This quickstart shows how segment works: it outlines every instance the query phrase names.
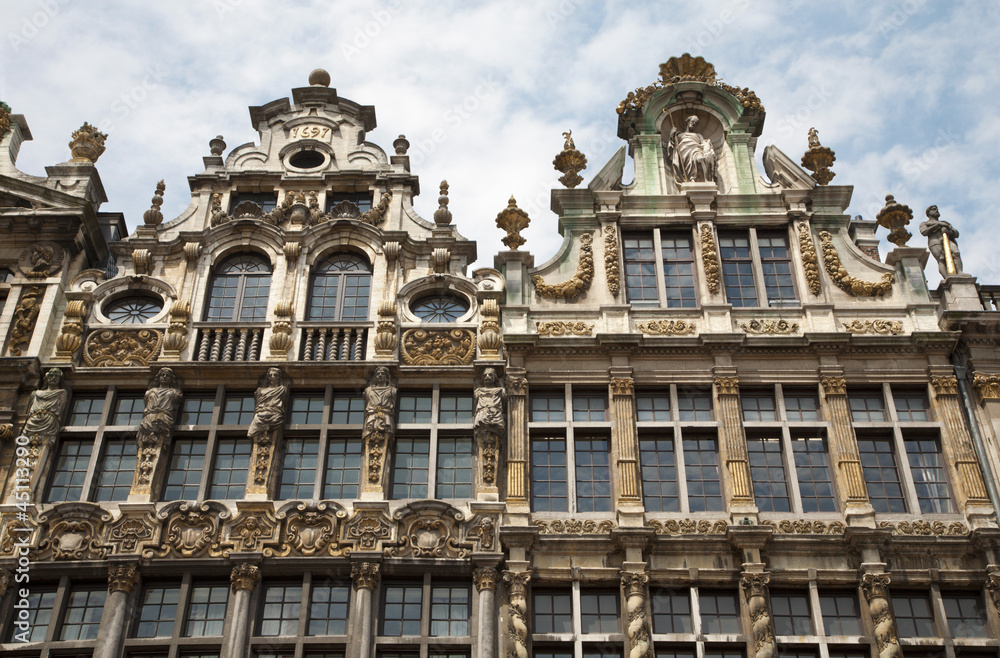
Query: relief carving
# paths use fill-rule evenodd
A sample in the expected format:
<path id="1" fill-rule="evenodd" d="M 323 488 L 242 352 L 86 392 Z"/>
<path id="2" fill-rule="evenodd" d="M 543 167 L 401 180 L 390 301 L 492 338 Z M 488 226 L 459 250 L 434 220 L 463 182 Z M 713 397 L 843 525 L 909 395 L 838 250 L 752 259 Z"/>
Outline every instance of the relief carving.
<path id="1" fill-rule="evenodd" d="M 391 444 L 394 436 L 394 423 L 397 388 L 391 382 L 388 367 L 378 367 L 373 374 L 370 385 L 364 390 L 365 418 L 362 438 L 366 457 L 365 461 L 368 482 L 373 485 L 381 483 L 386 452 Z"/>
<path id="2" fill-rule="evenodd" d="M 466 533 L 466 537 L 467 541 L 474 541 L 478 542 L 479 551 L 490 552 L 496 551 L 496 522 L 494 518 L 490 517 L 484 517 L 479 522 L 474 524 L 467 528 Z"/>
<path id="3" fill-rule="evenodd" d="M 502 339 L 500 331 L 500 312 L 499 305 L 496 299 L 484 299 L 481 304 L 480 310 L 481 320 L 478 341 L 481 357 L 485 359 L 500 359 L 500 352 L 502 345 Z"/>
<path id="4" fill-rule="evenodd" d="M 739 395 L 739 379 L 736 377 L 716 377 L 714 381 L 716 392 L 718 396 L 729 395 Z"/>
<path id="5" fill-rule="evenodd" d="M 558 337 L 571 335 L 580 336 L 591 336 L 594 325 L 580 321 L 576 322 L 550 321 L 544 322 L 536 322 L 536 329 L 539 335 L 545 337 Z"/>
<path id="6" fill-rule="evenodd" d="M 974 372 L 973 385 L 981 401 L 997 399 L 1000 399 L 1000 375 Z"/>
<path id="7" fill-rule="evenodd" d="M 741 585 L 749 607 L 756 658 L 772 658 L 776 657 L 774 638 L 774 631 L 767 603 L 767 586 L 769 579 L 769 573 L 749 573 L 743 572 L 741 576 Z"/>
<path id="8" fill-rule="evenodd" d="M 593 233 L 585 233 L 580 235 L 580 250 L 578 266 L 575 274 L 571 279 L 559 284 L 546 284 L 541 276 L 537 275 L 533 276 L 532 280 L 537 292 L 541 297 L 549 299 L 557 299 L 572 300 L 589 290 L 594 274 L 594 266 L 592 250 Z"/>
<path id="9" fill-rule="evenodd" d="M 969 529 L 964 523 L 957 521 L 946 524 L 941 521 L 934 521 L 918 520 L 916 521 L 903 521 L 895 522 L 883 521 L 879 522 L 879 528 L 891 529 L 893 535 L 950 536 L 963 536 L 968 535 Z"/>
<path id="10" fill-rule="evenodd" d="M 647 587 L 649 578 L 647 574 L 624 572 L 621 577 L 621 581 L 626 597 L 627 625 L 627 632 L 630 647 L 629 658 L 649 658 L 652 654 L 650 646 L 650 634 L 649 623 L 646 613 Z"/>
<path id="11" fill-rule="evenodd" d="M 438 330 L 410 329 L 403 334 L 402 357 L 406 365 L 470 365 L 475 355 L 475 337 L 473 331 L 466 329 Z"/>
<path id="12" fill-rule="evenodd" d="M 505 420 L 504 405 L 506 398 L 506 392 L 493 368 L 486 368 L 483 374 L 482 385 L 474 390 L 475 413 L 474 418 L 474 434 L 478 448 L 482 482 L 489 487 L 496 487 L 497 473 L 499 454 L 502 448 L 502 439 L 505 435 Z"/>
<path id="13" fill-rule="evenodd" d="M 56 339 L 56 359 L 62 361 L 71 361 L 74 355 L 82 344 L 83 322 L 86 312 L 86 302 L 79 300 L 73 300 L 68 303 L 64 311 L 64 320 L 60 335 Z"/>
<path id="14" fill-rule="evenodd" d="M 133 591 L 139 580 L 139 574 L 138 565 L 134 564 L 124 564 L 120 565 L 113 565 L 108 567 L 108 593 L 120 592 L 129 593 Z"/>
<path id="15" fill-rule="evenodd" d="M 182 397 L 182 391 L 172 369 L 163 367 L 152 380 L 144 397 L 144 405 L 143 417 L 137 433 L 138 455 L 134 483 L 135 488 L 148 492 L 151 484 L 151 480 L 164 445 L 169 441 Z"/>
<path id="16" fill-rule="evenodd" d="M 380 575 L 380 565 L 377 563 L 361 562 L 352 564 L 351 578 L 355 590 L 362 589 L 374 590 L 377 587 Z"/>
<path id="17" fill-rule="evenodd" d="M 41 287 L 33 286 L 23 292 L 14 313 L 11 324 L 11 330 L 8 345 L 8 354 L 12 356 L 21 356 L 23 351 L 28 347 L 39 314 L 41 301 L 44 293 Z"/>
<path id="18" fill-rule="evenodd" d="M 393 538 L 395 526 L 381 510 L 369 510 L 363 509 L 355 512 L 353 516 L 345 523 L 343 534 L 345 540 L 354 542 L 354 550 L 369 551 L 378 550 L 380 542 L 387 543 Z"/>
<path id="19" fill-rule="evenodd" d="M 843 534 L 845 531 L 845 524 L 839 521 L 829 522 L 801 520 L 784 520 L 777 522 L 767 520 L 759 522 L 762 525 L 773 527 L 776 533 L 787 534 Z"/>
<path id="20" fill-rule="evenodd" d="M 28 461 L 30 471 L 34 474 L 37 470 L 39 459 L 44 449 L 51 446 L 61 426 L 61 421 L 68 399 L 68 392 L 61 385 L 63 375 L 60 369 L 54 368 L 47 371 L 44 377 L 44 388 L 35 391 L 31 396 L 27 419 L 21 432 L 29 438 L 29 450 Z"/>
<path id="21" fill-rule="evenodd" d="M 120 329 L 116 330 L 106 329 L 99 331 L 91 332 L 87 339 L 84 352 L 84 360 L 86 365 L 94 367 L 114 367 L 131 366 L 148 367 L 150 363 L 156 359 L 160 347 L 161 335 L 159 331 L 149 329 L 133 330 Z"/>
<path id="22" fill-rule="evenodd" d="M 509 644 L 507 658 L 527 658 L 528 654 L 527 647 L 528 630 L 526 594 L 527 584 L 530 580 L 530 573 L 522 572 L 505 571 L 502 579 L 508 590 L 509 627 L 506 635 Z"/>
<path id="23" fill-rule="evenodd" d="M 231 585 L 234 592 L 242 590 L 251 591 L 257 587 L 261 580 L 261 575 L 258 567 L 251 564 L 244 563 L 236 566 L 232 569 L 231 576 Z"/>
<path id="24" fill-rule="evenodd" d="M 646 527 L 652 527 L 657 535 L 715 534 L 725 534 L 729 525 L 727 521 L 721 520 L 714 521 L 685 519 L 680 521 L 671 519 L 666 521 L 650 520 L 646 522 Z"/>
<path id="25" fill-rule="evenodd" d="M 826 376 L 821 378 L 821 383 L 825 396 L 836 395 L 846 395 L 846 380 L 844 377 L 836 376 Z"/>
<path id="26" fill-rule="evenodd" d="M 112 547 L 112 552 L 116 555 L 140 553 L 144 544 L 154 544 L 158 542 L 161 527 L 155 520 L 151 512 L 125 512 L 116 520 L 106 526 L 104 542 Z"/>
<path id="27" fill-rule="evenodd" d="M 346 510 L 333 503 L 297 502 L 283 507 L 277 514 L 277 520 L 283 523 L 279 546 L 272 548 L 265 548 L 264 556 L 286 556 L 292 554 L 305 556 L 320 555 L 341 555 L 345 552 L 339 549 L 337 527 L 338 520 L 346 518 Z"/>
<path id="28" fill-rule="evenodd" d="M 143 549 L 143 557 L 199 557 L 206 555 L 213 557 L 227 557 L 232 549 L 232 544 L 220 542 L 221 522 L 229 519 L 231 515 L 226 506 L 213 501 L 202 503 L 177 502 L 169 504 L 157 513 L 157 519 L 164 526 L 159 545 Z"/>
<path id="29" fill-rule="evenodd" d="M 30 279 L 42 279 L 47 278 L 58 272 L 62 267 L 65 254 L 63 248 L 53 241 L 40 241 L 32 244 L 21 252 L 18 262 L 18 268 L 24 276 Z"/>
<path id="30" fill-rule="evenodd" d="M 615 527 L 614 521 L 608 520 L 599 521 L 587 520 L 580 520 L 570 519 L 568 520 L 555 520 L 551 521 L 537 520 L 533 520 L 533 525 L 538 528 L 540 534 L 610 534 Z"/>
<path id="31" fill-rule="evenodd" d="M 637 327 L 639 331 L 645 334 L 660 335 L 683 335 L 695 333 L 696 327 L 694 322 L 686 320 L 652 320 L 638 323 Z"/>
<path id="32" fill-rule="evenodd" d="M 617 230 L 612 224 L 604 227 L 604 245 L 605 267 L 609 293 L 616 298 L 620 291 L 620 266 L 619 262 Z"/>
<path id="33" fill-rule="evenodd" d="M 758 319 L 753 319 L 748 323 L 740 323 L 740 328 L 747 333 L 756 334 L 790 334 L 798 331 L 800 326 L 796 323 L 791 323 L 783 319 L 776 320 Z"/>
<path id="34" fill-rule="evenodd" d="M 497 570 L 492 567 L 479 567 L 473 571 L 473 578 L 478 593 L 484 590 L 495 591 L 499 577 Z"/>
<path id="35" fill-rule="evenodd" d="M 710 292 L 716 295 L 720 290 L 720 269 L 714 234 L 711 226 L 707 224 L 703 224 L 700 230 L 700 237 L 702 253 L 702 262 L 705 274 L 706 283 Z"/>
<path id="36" fill-rule="evenodd" d="M 112 519 L 111 514 L 97 505 L 89 503 L 63 503 L 41 514 L 38 520 L 42 538 L 38 545 L 38 559 L 67 560 L 77 560 L 104 559 L 108 554 L 109 547 L 101 542 L 103 526 Z"/>
<path id="37" fill-rule="evenodd" d="M 163 353 L 172 352 L 171 356 L 178 358 L 178 353 L 188 345 L 188 321 L 190 314 L 190 301 L 179 300 L 172 303 L 169 313 L 169 324 L 166 335 L 163 340 Z"/>
<path id="38" fill-rule="evenodd" d="M 879 658 L 902 658 L 903 654 L 900 648 L 898 636 L 888 600 L 887 587 L 891 581 L 888 574 L 881 574 L 865 573 L 862 579 L 862 589 L 867 600 L 874 626 Z"/>
<path id="39" fill-rule="evenodd" d="M 276 439 L 285 421 L 287 404 L 290 390 L 287 379 L 280 368 L 272 367 L 261 377 L 254 395 L 254 415 L 247 433 L 248 437 L 253 443 L 253 456 L 251 464 L 252 474 L 252 485 L 258 488 L 265 488 L 268 481 L 274 454 Z"/>
<path id="40" fill-rule="evenodd" d="M 264 544 L 277 538 L 279 525 L 273 513 L 271 503 L 251 503 L 238 505 L 240 514 L 229 526 L 227 534 L 228 539 L 234 546 L 234 550 L 241 552 L 259 552 Z"/>
<path id="41" fill-rule="evenodd" d="M 812 295 L 819 295 L 821 291 L 821 283 L 820 279 L 818 258 L 808 226 L 803 223 L 798 226 L 798 234 L 800 250 L 802 256 L 804 272 Z"/>
<path id="42" fill-rule="evenodd" d="M 464 518 L 461 512 L 443 503 L 435 501 L 427 501 L 402 507 L 392 515 L 399 524 L 400 530 L 398 546 L 384 548 L 383 552 L 386 557 L 401 557 L 406 556 L 440 558 L 464 558 L 468 556 L 472 545 L 460 541 L 459 522 Z"/>
<path id="43" fill-rule="evenodd" d="M 903 325 L 901 321 L 881 320 L 854 320 L 850 322 L 843 322 L 844 329 L 853 334 L 864 334 L 897 335 L 903 332 Z"/>
<path id="44" fill-rule="evenodd" d="M 819 234 L 821 241 L 826 271 L 839 288 L 853 296 L 882 296 L 891 292 L 891 288 L 894 281 L 894 274 L 889 272 L 883 273 L 881 282 L 869 282 L 858 279 L 850 275 L 841 263 L 838 252 L 833 243 L 831 233 L 823 231 Z"/>

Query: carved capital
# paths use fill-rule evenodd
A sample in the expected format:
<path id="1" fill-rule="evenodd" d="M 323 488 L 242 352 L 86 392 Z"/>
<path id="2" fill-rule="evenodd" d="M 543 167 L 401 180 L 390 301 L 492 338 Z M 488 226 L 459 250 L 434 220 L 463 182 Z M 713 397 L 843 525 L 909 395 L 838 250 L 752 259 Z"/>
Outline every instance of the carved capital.
<path id="1" fill-rule="evenodd" d="M 714 383 L 717 395 L 721 396 L 726 395 L 739 395 L 739 381 L 737 377 L 716 377 Z"/>
<path id="2" fill-rule="evenodd" d="M 888 593 L 887 588 L 891 581 L 890 575 L 885 573 L 867 573 L 863 576 L 861 585 L 867 601 L 871 602 L 875 598 L 888 598 Z"/>
<path id="3" fill-rule="evenodd" d="M 508 377 L 508 393 L 511 395 L 527 395 L 528 384 L 526 378 L 522 377 Z"/>
<path id="4" fill-rule="evenodd" d="M 1000 375 L 974 372 L 973 385 L 982 401 L 990 399 L 1000 399 Z"/>
<path id="5" fill-rule="evenodd" d="M 987 575 L 986 588 L 996 610 L 1000 612 L 1000 572 L 994 572 Z"/>
<path id="6" fill-rule="evenodd" d="M 943 376 L 941 377 L 932 377 L 930 381 L 936 396 L 951 395 L 958 395 L 958 381 L 956 376 Z"/>
<path id="7" fill-rule="evenodd" d="M 527 589 L 527 585 L 530 580 L 530 572 L 521 572 L 505 571 L 503 574 L 503 581 L 508 589 L 509 595 L 512 599 L 516 597 L 522 597 L 526 596 Z"/>
<path id="8" fill-rule="evenodd" d="M 621 378 L 612 378 L 610 384 L 613 395 L 620 396 L 632 396 L 634 393 L 634 380 L 631 378 L 623 377 Z"/>
<path id="9" fill-rule="evenodd" d="M 646 589 L 649 579 L 648 574 L 644 573 L 623 572 L 621 576 L 621 583 L 626 595 L 631 596 L 639 595 L 645 598 L 646 594 Z"/>
<path id="10" fill-rule="evenodd" d="M 130 593 L 138 583 L 139 575 L 138 565 L 134 564 L 109 565 L 108 572 L 108 590 L 110 594 L 119 591 Z"/>
<path id="11" fill-rule="evenodd" d="M 825 376 L 820 379 L 825 396 L 838 395 L 846 395 L 846 378 L 839 376 Z"/>
<path id="12" fill-rule="evenodd" d="M 499 575 L 496 569 L 492 567 L 479 567 L 473 573 L 473 578 L 478 592 L 485 590 L 495 591 Z"/>
<path id="13" fill-rule="evenodd" d="M 365 589 L 374 590 L 377 586 L 380 576 L 380 565 L 377 563 L 361 562 L 352 564 L 351 576 L 354 589 Z"/>
<path id="14" fill-rule="evenodd" d="M 233 591 L 245 590 L 252 591 L 260 582 L 261 578 L 260 569 L 255 565 L 243 563 L 234 567 L 231 573 L 231 584 Z"/>
<path id="15" fill-rule="evenodd" d="M 766 597 L 767 593 L 767 587 L 770 578 L 770 574 L 766 572 L 758 573 L 749 573 L 745 572 L 741 574 L 740 582 L 746 599 L 749 601 L 751 597 L 760 596 Z"/>

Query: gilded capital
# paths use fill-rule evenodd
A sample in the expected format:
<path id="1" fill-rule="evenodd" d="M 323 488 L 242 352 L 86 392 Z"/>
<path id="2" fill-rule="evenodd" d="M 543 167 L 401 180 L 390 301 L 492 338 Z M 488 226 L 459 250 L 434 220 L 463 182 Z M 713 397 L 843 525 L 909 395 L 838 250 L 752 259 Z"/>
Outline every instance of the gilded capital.
<path id="1" fill-rule="evenodd" d="M 352 564 L 352 569 L 351 574 L 353 585 L 355 590 L 362 589 L 374 590 L 377 586 L 380 575 L 380 565 L 377 563 L 361 562 Z"/>
<path id="2" fill-rule="evenodd" d="M 623 572 L 621 576 L 621 583 L 627 597 L 637 595 L 645 597 L 646 593 L 646 589 L 649 579 L 648 574 L 644 573 Z"/>
<path id="3" fill-rule="evenodd" d="M 874 598 L 888 598 L 888 593 L 887 588 L 891 581 L 890 575 L 885 573 L 867 573 L 863 575 L 861 586 L 866 598 L 869 602 Z"/>
<path id="4" fill-rule="evenodd" d="M 110 594 L 119 591 L 130 593 L 138 582 L 139 576 L 138 566 L 135 564 L 123 564 L 119 565 L 113 565 L 108 568 L 108 590 Z"/>
<path id="5" fill-rule="evenodd" d="M 821 384 L 824 390 L 824 394 L 828 396 L 833 395 L 846 395 L 846 379 L 841 376 L 826 376 L 821 378 Z"/>
<path id="6" fill-rule="evenodd" d="M 741 574 L 740 582 L 745 596 L 747 600 L 755 596 L 767 596 L 767 587 L 770 578 L 770 574 L 766 572 L 756 573 L 749 573 L 745 572 Z"/>
<path id="7" fill-rule="evenodd" d="M 1000 375 L 974 372 L 973 385 L 982 401 L 993 399 L 1000 399 Z"/>
<path id="8" fill-rule="evenodd" d="M 499 575 L 496 569 L 492 567 L 481 567 L 474 570 L 473 575 L 473 579 L 478 592 L 485 590 L 495 591 Z"/>
<path id="9" fill-rule="evenodd" d="M 233 591 L 245 590 L 252 591 L 260 582 L 261 578 L 260 569 L 255 565 L 243 563 L 234 567 L 231 573 L 231 584 Z"/>
<path id="10" fill-rule="evenodd" d="M 737 377 L 716 377 L 714 382 L 717 395 L 739 395 L 739 381 Z"/>
<path id="11" fill-rule="evenodd" d="M 958 395 L 958 381 L 956 376 L 943 376 L 941 377 L 932 377 L 930 381 L 936 396 L 949 395 Z"/>
<path id="12" fill-rule="evenodd" d="M 623 377 L 621 378 L 612 378 L 610 384 L 613 395 L 620 396 L 631 396 L 634 392 L 634 380 L 631 378 Z"/>

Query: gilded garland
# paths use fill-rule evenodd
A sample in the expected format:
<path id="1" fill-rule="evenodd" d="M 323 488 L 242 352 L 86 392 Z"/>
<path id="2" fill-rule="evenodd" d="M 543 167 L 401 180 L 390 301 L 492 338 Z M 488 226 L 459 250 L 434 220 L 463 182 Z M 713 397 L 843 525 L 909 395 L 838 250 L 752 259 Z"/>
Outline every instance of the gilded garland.
<path id="1" fill-rule="evenodd" d="M 735 97 L 744 108 L 763 110 L 763 106 L 754 92 L 747 88 L 740 88 L 726 84 L 716 78 L 716 74 L 713 64 L 706 62 L 701 56 L 693 57 L 686 53 L 679 57 L 672 57 L 667 62 L 660 65 L 660 80 L 646 87 L 639 87 L 633 92 L 629 92 L 624 100 L 619 103 L 616 112 L 620 115 L 630 110 L 639 109 L 659 90 L 669 88 L 679 82 L 701 82 L 722 89 Z"/>
<path id="2" fill-rule="evenodd" d="M 559 284 L 546 284 L 541 276 L 537 275 L 532 277 L 532 281 L 539 296 L 550 299 L 562 299 L 571 300 L 589 290 L 594 274 L 594 266 L 592 249 L 593 233 L 585 233 L 580 236 L 581 243 L 579 261 L 576 273 L 571 279 Z"/>
<path id="3" fill-rule="evenodd" d="M 617 296 L 620 290 L 620 268 L 618 254 L 618 243 L 617 232 L 614 226 L 609 225 L 604 228 L 604 241 L 605 267 L 608 285 L 608 289 L 612 296 Z"/>
<path id="4" fill-rule="evenodd" d="M 832 241 L 831 233 L 823 231 L 819 234 L 822 244 L 823 256 L 826 270 L 835 283 L 843 290 L 852 296 L 882 296 L 890 293 L 894 278 L 893 273 L 883 273 L 881 282 L 873 282 L 863 281 L 850 275 L 841 263 L 838 252 Z"/>
<path id="5" fill-rule="evenodd" d="M 710 292 L 714 294 L 719 292 L 720 288 L 720 271 L 713 231 L 711 225 L 705 224 L 700 228 L 700 235 L 702 251 L 702 256 L 705 273 L 705 278 Z"/>
<path id="6" fill-rule="evenodd" d="M 800 224 L 798 228 L 800 249 L 802 256 L 803 266 L 810 290 L 813 295 L 819 295 L 821 291 L 821 286 L 818 259 L 807 224 Z"/>

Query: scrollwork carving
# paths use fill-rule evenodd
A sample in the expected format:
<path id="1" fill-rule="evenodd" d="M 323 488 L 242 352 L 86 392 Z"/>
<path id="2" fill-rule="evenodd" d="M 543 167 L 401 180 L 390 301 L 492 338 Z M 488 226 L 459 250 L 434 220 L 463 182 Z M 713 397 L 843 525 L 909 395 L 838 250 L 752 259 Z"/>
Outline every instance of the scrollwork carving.
<path id="1" fill-rule="evenodd" d="M 710 521 L 705 519 L 697 520 L 688 519 L 678 520 L 671 519 L 666 521 L 650 520 L 646 522 L 646 526 L 654 529 L 655 534 L 662 535 L 714 534 L 726 534 L 729 523 L 723 520 Z"/>
<path id="2" fill-rule="evenodd" d="M 158 546 L 143 549 L 143 557 L 199 557 L 207 554 L 212 557 L 227 557 L 232 548 L 231 544 L 220 542 L 221 522 L 226 520 L 232 515 L 224 505 L 214 502 L 207 502 L 199 504 L 184 502 L 167 504 L 157 515 L 157 519 L 164 525 L 163 535 Z"/>
<path id="3" fill-rule="evenodd" d="M 8 354 L 12 356 L 21 356 L 23 351 L 28 347 L 39 314 L 41 301 L 43 296 L 43 288 L 34 285 L 23 292 L 13 315 L 8 343 Z"/>
<path id="4" fill-rule="evenodd" d="M 475 337 L 473 331 L 466 329 L 438 330 L 410 329 L 403 333 L 402 356 L 405 365 L 470 365 L 475 355 Z"/>
<path id="5" fill-rule="evenodd" d="M 147 367 L 158 355 L 161 339 L 161 332 L 150 329 L 132 330 L 120 329 L 107 329 L 89 333 L 84 352 L 84 361 L 90 367 L 120 367 L 124 366 Z"/>
<path id="6" fill-rule="evenodd" d="M 56 358 L 63 361 L 71 361 L 74 355 L 82 345 L 83 319 L 86 314 L 86 302 L 81 300 L 73 300 L 68 303 L 64 312 L 64 320 L 60 335 L 56 338 Z"/>
<path id="7" fill-rule="evenodd" d="M 969 533 L 969 529 L 964 523 L 956 521 L 946 524 L 940 521 L 915 520 L 917 521 L 901 521 L 897 522 L 881 521 L 878 527 L 891 530 L 893 535 L 945 536 L 964 536 Z"/>
<path id="8" fill-rule="evenodd" d="M 555 284 L 546 284 L 541 276 L 537 275 L 533 276 L 532 280 L 537 292 L 541 297 L 549 299 L 557 299 L 572 300 L 589 290 L 594 274 L 594 266 L 592 249 L 593 233 L 585 233 L 580 235 L 580 249 L 579 260 L 576 272 L 573 277 L 563 283 Z"/>
<path id="9" fill-rule="evenodd" d="M 841 263 L 837 249 L 833 243 L 831 234 L 827 231 L 823 231 L 819 234 L 821 241 L 826 271 L 833 281 L 845 292 L 853 296 L 882 296 L 890 293 L 894 279 L 893 273 L 883 273 L 881 282 L 869 282 L 858 279 L 850 275 Z"/>
<path id="10" fill-rule="evenodd" d="M 614 522 L 609 520 L 597 521 L 568 519 L 570 520 L 555 520 L 551 521 L 537 520 L 533 520 L 533 525 L 538 528 L 540 534 L 586 534 L 590 535 L 603 534 L 610 534 L 615 527 Z"/>
<path id="11" fill-rule="evenodd" d="M 853 334 L 864 334 L 897 335 L 903 332 L 903 325 L 901 321 L 884 320 L 878 319 L 876 320 L 855 320 L 842 323 L 846 331 Z"/>
<path id="12" fill-rule="evenodd" d="M 817 253 L 808 227 L 805 223 L 798 226 L 798 235 L 800 250 L 802 256 L 804 272 L 812 295 L 819 295 L 821 291 L 821 283 L 819 271 L 819 266 Z"/>
<path id="13" fill-rule="evenodd" d="M 637 327 L 639 331 L 645 334 L 660 335 L 685 335 L 694 333 L 696 329 L 695 323 L 687 320 L 653 320 L 638 323 Z"/>
<path id="14" fill-rule="evenodd" d="M 774 528 L 776 533 L 787 534 L 843 534 L 846 527 L 844 523 L 837 521 L 829 522 L 801 520 L 783 520 L 778 522 L 767 520 L 760 522 L 760 525 L 765 525 Z"/>
<path id="15" fill-rule="evenodd" d="M 700 230 L 700 237 L 702 253 L 702 261 L 705 274 L 706 283 L 710 292 L 716 295 L 720 290 L 720 269 L 714 234 L 711 226 L 707 224 L 703 224 Z"/>
<path id="16" fill-rule="evenodd" d="M 783 319 L 776 320 L 762 319 L 753 319 L 747 323 L 740 323 L 740 328 L 747 333 L 756 334 L 789 334 L 797 332 L 799 328 L 798 323 L 791 323 Z"/>
<path id="17" fill-rule="evenodd" d="M 278 522 L 283 521 L 283 529 L 280 535 L 280 541 L 277 547 L 265 548 L 264 555 L 268 557 L 275 556 L 283 557 L 292 554 L 305 556 L 322 555 L 342 555 L 337 537 L 337 524 L 339 519 L 346 518 L 346 512 L 338 506 L 333 509 L 329 503 L 300 502 L 284 508 L 277 513 Z"/>
<path id="18" fill-rule="evenodd" d="M 591 336 L 594 325 L 579 321 L 575 322 L 553 321 L 535 322 L 537 331 L 539 336 L 548 337 L 558 337 L 571 335 L 580 336 Z"/>
<path id="19" fill-rule="evenodd" d="M 618 249 L 619 245 L 616 228 L 612 224 L 604 227 L 604 246 L 605 268 L 608 285 L 608 289 L 611 295 L 616 297 L 620 291 L 620 269 Z"/>

